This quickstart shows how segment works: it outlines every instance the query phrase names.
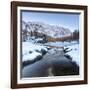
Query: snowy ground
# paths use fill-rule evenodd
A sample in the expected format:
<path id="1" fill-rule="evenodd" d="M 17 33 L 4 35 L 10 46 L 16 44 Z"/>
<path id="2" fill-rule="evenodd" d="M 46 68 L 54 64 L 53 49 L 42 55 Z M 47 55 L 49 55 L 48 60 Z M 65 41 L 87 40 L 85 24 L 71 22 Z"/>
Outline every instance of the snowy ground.
<path id="1" fill-rule="evenodd" d="M 42 45 L 35 44 L 31 42 L 23 42 L 22 45 L 22 61 L 32 60 L 39 55 L 41 56 L 43 54 L 39 53 L 39 50 L 40 52 L 42 48 L 43 49 L 47 51 L 47 48 L 44 46 L 40 46 Z M 37 50 L 38 52 L 36 52 Z"/>
<path id="2" fill-rule="evenodd" d="M 71 51 L 67 53 L 67 54 L 71 56 L 73 61 L 75 61 L 79 66 L 80 64 L 80 55 L 79 51 L 80 53 L 79 47 L 79 43 L 75 42 L 77 41 L 69 42 L 49 42 L 45 44 L 42 44 L 36 43 L 32 40 L 33 41 L 22 42 L 22 62 L 30 60 L 29 61 L 35 60 L 33 59 L 36 58 L 38 56 L 42 56 L 42 53 L 40 52 L 42 49 L 48 52 L 50 52 L 50 50 L 49 51 L 45 45 L 59 46 L 61 47 L 62 45 L 65 49 L 66 48 L 68 47 Z M 51 50 L 52 52 L 53 50 L 54 49 Z"/>
<path id="3" fill-rule="evenodd" d="M 80 45 L 78 44 L 73 44 L 75 45 L 67 46 L 70 50 L 71 49 L 73 50 L 69 52 L 66 53 L 71 56 L 73 61 L 75 61 L 79 66 L 80 64 Z"/>

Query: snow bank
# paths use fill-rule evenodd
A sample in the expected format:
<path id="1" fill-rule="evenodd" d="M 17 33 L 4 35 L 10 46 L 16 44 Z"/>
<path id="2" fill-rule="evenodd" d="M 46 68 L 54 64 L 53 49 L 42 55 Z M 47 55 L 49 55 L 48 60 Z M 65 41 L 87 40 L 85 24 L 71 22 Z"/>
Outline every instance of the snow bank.
<path id="1" fill-rule="evenodd" d="M 42 56 L 42 53 L 38 52 L 35 51 L 41 51 L 42 49 L 46 51 L 47 51 L 47 48 L 43 46 L 36 44 L 34 44 L 30 42 L 22 42 L 22 61 L 33 60 L 38 56 Z"/>
<path id="2" fill-rule="evenodd" d="M 73 61 L 75 61 L 79 66 L 80 64 L 80 45 L 78 44 L 73 44 L 75 45 L 67 46 L 70 50 L 71 49 L 73 50 L 69 52 L 66 53 L 71 56 Z"/>
<path id="3" fill-rule="evenodd" d="M 34 51 L 34 52 L 30 54 L 28 52 L 28 54 L 23 56 L 23 61 L 25 61 L 30 60 L 28 61 L 34 60 L 37 56 L 41 56 L 43 55 L 39 53 Z"/>

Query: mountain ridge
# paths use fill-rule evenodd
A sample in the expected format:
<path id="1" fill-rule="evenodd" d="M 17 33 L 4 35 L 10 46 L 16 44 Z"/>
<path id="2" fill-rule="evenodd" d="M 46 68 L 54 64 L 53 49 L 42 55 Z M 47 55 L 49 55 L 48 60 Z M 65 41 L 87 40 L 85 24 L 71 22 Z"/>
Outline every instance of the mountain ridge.
<path id="1" fill-rule="evenodd" d="M 22 21 L 22 31 L 23 31 L 27 30 L 25 31 L 30 33 L 31 32 L 35 32 L 42 33 L 46 35 L 51 37 L 58 38 L 69 36 L 71 35 L 71 31 L 67 28 L 62 27 L 53 25 L 51 25 L 41 22 L 27 22 L 27 23 L 24 21 Z"/>

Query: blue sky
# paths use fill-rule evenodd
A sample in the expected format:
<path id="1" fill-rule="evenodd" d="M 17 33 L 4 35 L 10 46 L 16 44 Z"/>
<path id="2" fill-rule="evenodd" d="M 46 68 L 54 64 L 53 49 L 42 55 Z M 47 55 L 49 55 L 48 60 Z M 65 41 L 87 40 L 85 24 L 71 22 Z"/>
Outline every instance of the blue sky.
<path id="1" fill-rule="evenodd" d="M 64 13 L 53 13 L 39 12 L 26 11 L 22 11 L 22 20 L 26 22 L 31 22 L 32 21 L 39 22 L 43 22 L 47 24 L 54 25 L 58 25 L 63 27 L 68 28 L 72 31 L 76 30 L 74 29 L 79 29 L 79 14 Z"/>

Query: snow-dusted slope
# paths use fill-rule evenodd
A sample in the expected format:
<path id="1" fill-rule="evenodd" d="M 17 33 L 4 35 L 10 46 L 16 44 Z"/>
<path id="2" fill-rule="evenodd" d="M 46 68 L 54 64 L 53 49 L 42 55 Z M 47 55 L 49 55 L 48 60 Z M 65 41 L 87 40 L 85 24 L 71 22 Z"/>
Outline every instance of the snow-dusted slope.
<path id="1" fill-rule="evenodd" d="M 69 36 L 71 35 L 71 31 L 67 28 L 62 27 L 58 26 L 51 25 L 40 22 L 29 22 L 27 23 L 23 21 L 22 24 L 22 30 L 27 30 L 25 31 L 29 32 L 33 31 L 31 32 L 36 31 L 38 31 L 36 32 L 42 33 L 46 35 L 51 37 L 58 38 L 62 37 Z"/>

